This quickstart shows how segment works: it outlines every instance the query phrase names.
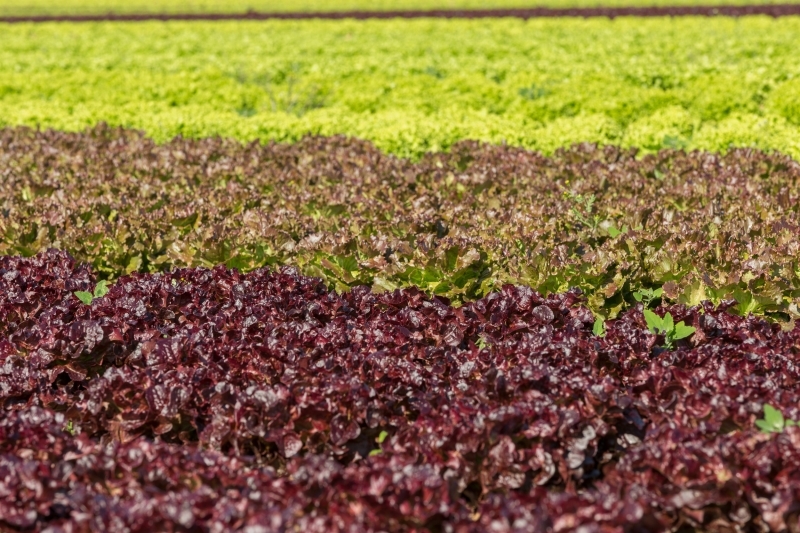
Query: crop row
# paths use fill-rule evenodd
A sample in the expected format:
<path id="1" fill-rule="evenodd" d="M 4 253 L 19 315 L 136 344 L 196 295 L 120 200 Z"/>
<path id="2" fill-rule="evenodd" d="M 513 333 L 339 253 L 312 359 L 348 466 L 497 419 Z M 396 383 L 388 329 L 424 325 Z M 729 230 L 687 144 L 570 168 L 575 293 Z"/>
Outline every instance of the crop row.
<path id="1" fill-rule="evenodd" d="M 536 7 L 570 7 L 680 5 L 752 5 L 790 3 L 785 0 L 568 0 L 341 0 L 334 2 L 327 0 L 124 0 L 64 0 L 55 5 L 50 0 L 5 0 L 0 7 L 0 16 L 71 14 L 140 13 L 233 13 L 251 10 L 263 12 L 320 12 L 361 10 L 380 11 L 449 9 L 480 9 Z"/>
<path id="2" fill-rule="evenodd" d="M 86 303 L 74 294 L 96 289 L 94 272 L 54 250 L 34 258 L 0 257 L 0 398 L 6 410 L 0 424 L 0 525 L 55 531 L 227 530 L 252 526 L 244 531 L 558 531 L 565 530 L 624 531 L 634 526 L 653 531 L 684 528 L 780 531 L 796 526 L 800 482 L 800 429 L 775 419 L 800 420 L 800 375 L 797 364 L 800 328 L 787 331 L 753 317 L 741 318 L 709 305 L 655 310 L 631 309 L 599 330 L 577 291 L 544 298 L 529 288 L 511 286 L 459 308 L 411 289 L 376 295 L 364 287 L 340 295 L 293 271 L 239 273 L 222 267 L 125 276 Z M 685 323 L 689 334 L 673 343 L 647 326 L 654 316 Z"/>
<path id="3" fill-rule="evenodd" d="M 225 265 L 247 271 L 267 265 L 291 265 L 341 291 L 364 283 L 377 291 L 412 286 L 462 302 L 481 297 L 507 283 L 523 284 L 547 294 L 578 287 L 586 294 L 591 308 L 607 318 L 648 297 L 693 305 L 705 300 L 737 299 L 737 313 L 770 313 L 785 320 L 797 315 L 800 295 L 800 166 L 789 157 L 739 149 L 724 155 L 667 151 L 637 159 L 632 151 L 579 145 L 550 157 L 516 148 L 461 142 L 448 154 L 431 154 L 416 163 L 386 155 L 366 142 L 341 138 L 307 138 L 296 144 L 243 145 L 225 139 L 176 140 L 160 146 L 137 132 L 100 127 L 78 134 L 11 129 L 0 132 L 0 255 L 30 255 L 55 246 L 92 265 L 103 278 L 112 280 L 125 273 L 166 271 L 176 267 Z"/>
<path id="4" fill-rule="evenodd" d="M 634 146 L 647 151 L 677 146 L 723 152 L 731 146 L 752 146 L 800 157 L 800 66 L 795 59 L 800 45 L 800 21 L 793 17 L 775 20 L 763 17 L 693 19 L 489 20 L 344 21 L 6 25 L 0 43 L 0 124 L 50 127 L 78 131 L 102 121 L 144 130 L 160 142 L 180 134 L 191 137 L 219 135 L 243 140 L 297 141 L 306 134 L 343 134 L 373 141 L 381 150 L 415 158 L 467 138 L 521 146 L 549 153 L 579 141 Z"/>

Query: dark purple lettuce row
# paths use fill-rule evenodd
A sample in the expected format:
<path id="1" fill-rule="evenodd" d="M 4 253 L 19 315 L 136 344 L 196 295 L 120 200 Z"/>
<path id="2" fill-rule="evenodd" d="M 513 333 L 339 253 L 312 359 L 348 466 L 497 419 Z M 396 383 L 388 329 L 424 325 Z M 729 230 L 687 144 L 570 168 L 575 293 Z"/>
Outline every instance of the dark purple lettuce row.
<path id="1" fill-rule="evenodd" d="M 74 531 L 245 531 L 249 532 L 404 531 L 502 532 L 591 531 L 744 530 L 795 531 L 797 522 L 800 467 L 800 429 L 793 428 L 778 436 L 739 433 L 709 438 L 705 435 L 682 435 L 679 443 L 662 434 L 667 445 L 655 441 L 631 448 L 619 464 L 591 488 L 579 492 L 535 485 L 527 490 L 491 491 L 475 502 L 456 491 L 448 463 L 442 461 L 420 464 L 408 455 L 383 453 L 348 465 L 320 455 L 295 456 L 280 472 L 249 457 L 234 457 L 215 451 L 142 439 L 104 444 L 64 430 L 65 416 L 36 406 L 25 410 L 8 412 L 0 421 L 0 471 L 2 475 L 0 501 L 3 530 Z M 500 441 L 495 457 L 519 453 L 508 440 Z"/>
<path id="2" fill-rule="evenodd" d="M 510 286 L 459 308 L 411 289 L 375 295 L 363 287 L 340 295 L 292 270 L 239 272 L 218 267 L 126 276 L 87 306 L 72 293 L 94 288 L 94 274 L 62 252 L 50 251 L 32 258 L 0 257 L 0 399 L 5 409 L 0 431 L 0 524 L 28 529 L 224 531 L 564 531 L 586 526 L 586 531 L 739 530 L 792 530 L 800 510 L 800 430 L 792 427 L 779 435 L 760 434 L 754 424 L 766 403 L 779 408 L 789 418 L 800 419 L 800 330 L 728 314 L 724 307 L 668 308 L 674 317 L 696 327 L 696 334 L 665 351 L 662 339 L 648 332 L 639 307 L 608 323 L 605 337 L 592 334 L 594 318 L 577 290 L 544 298 L 528 288 Z"/>

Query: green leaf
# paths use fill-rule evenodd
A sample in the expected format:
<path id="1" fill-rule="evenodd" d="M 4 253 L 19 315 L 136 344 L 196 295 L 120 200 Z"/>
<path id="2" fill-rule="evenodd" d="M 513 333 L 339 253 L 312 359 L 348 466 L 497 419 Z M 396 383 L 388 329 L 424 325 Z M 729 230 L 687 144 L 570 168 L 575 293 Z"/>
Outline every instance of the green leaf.
<path id="1" fill-rule="evenodd" d="M 762 419 L 758 419 L 755 423 L 758 428 L 763 432 L 765 433 L 769 433 L 773 432 L 771 425 L 769 425 L 766 421 Z"/>
<path id="2" fill-rule="evenodd" d="M 605 336 L 606 329 L 605 324 L 604 317 L 598 316 L 595 321 L 593 327 L 593 334 L 601 337 Z"/>
<path id="3" fill-rule="evenodd" d="M 694 306 L 699 305 L 702 301 L 707 299 L 706 287 L 702 281 L 696 278 L 692 283 L 686 285 L 678 299 L 678 302 L 690 306 Z"/>
<path id="4" fill-rule="evenodd" d="M 663 322 L 662 318 L 652 311 L 648 309 L 644 309 L 643 313 L 649 330 L 651 333 L 658 334 L 664 332 Z"/>
<path id="5" fill-rule="evenodd" d="M 480 279 L 480 270 L 473 268 L 465 268 L 453 275 L 450 279 L 451 285 L 460 289 L 463 289 L 469 285 L 473 285 Z"/>
<path id="6" fill-rule="evenodd" d="M 635 291 L 633 294 L 634 299 L 638 302 L 641 302 L 643 297 L 643 296 L 642 292 L 639 291 Z"/>
<path id="7" fill-rule="evenodd" d="M 93 297 L 92 293 L 85 291 L 77 291 L 73 293 L 80 301 L 87 305 L 91 305 L 92 301 L 93 301 Z"/>
<path id="8" fill-rule="evenodd" d="M 695 328 L 691 326 L 688 326 L 682 321 L 675 326 L 673 338 L 676 340 L 682 339 L 690 336 L 695 332 Z"/>
<path id="9" fill-rule="evenodd" d="M 783 426 L 784 422 L 784 418 L 782 414 L 779 410 L 768 404 L 765 404 L 764 408 L 765 420 L 773 424 Z"/>
<path id="10" fill-rule="evenodd" d="M 532 101 L 550 94 L 549 90 L 543 87 L 534 84 L 529 87 L 524 87 L 518 90 L 518 94 L 522 97 L 528 100 Z"/>
<path id="11" fill-rule="evenodd" d="M 446 294 L 452 290 L 452 284 L 447 281 L 442 281 L 438 283 L 433 287 L 433 294 Z"/>
<path id="12" fill-rule="evenodd" d="M 372 291 L 376 293 L 389 292 L 396 290 L 399 286 L 399 285 L 383 277 L 375 276 L 373 280 Z"/>
<path id="13" fill-rule="evenodd" d="M 622 234 L 622 231 L 613 226 L 610 226 L 607 231 L 612 238 L 616 238 L 618 235 Z"/>
<path id="14" fill-rule="evenodd" d="M 252 257 L 245 253 L 243 253 L 233 257 L 229 259 L 224 263 L 227 267 L 237 269 L 241 271 L 245 271 L 248 270 L 253 261 Z"/>
<path id="15" fill-rule="evenodd" d="M 106 295 L 109 290 L 108 285 L 106 280 L 102 280 L 97 283 L 94 292 L 94 298 L 100 298 Z"/>
<path id="16" fill-rule="evenodd" d="M 662 327 L 663 331 L 667 333 L 671 333 L 674 329 L 674 321 L 672 316 L 668 311 L 664 316 L 662 320 Z"/>
<path id="17" fill-rule="evenodd" d="M 756 421 L 757 427 L 766 433 L 778 433 L 783 431 L 785 425 L 785 421 L 781 412 L 768 404 L 764 404 L 764 418 Z"/>
<path id="18" fill-rule="evenodd" d="M 74 425 L 73 421 L 69 420 L 63 429 L 68 433 L 73 436 L 75 436 L 78 432 Z"/>
<path id="19" fill-rule="evenodd" d="M 458 246 L 453 246 L 448 249 L 445 254 L 445 259 L 446 265 L 445 267 L 447 271 L 454 271 L 456 268 L 459 254 L 461 250 Z"/>
<path id="20" fill-rule="evenodd" d="M 149 214 L 159 209 L 165 205 L 166 204 L 166 200 L 162 197 L 158 202 L 146 210 Z M 86 212 L 83 216 L 85 215 L 86 217 L 83 222 L 88 222 L 88 221 L 92 214 L 91 212 Z"/>
<path id="21" fill-rule="evenodd" d="M 198 218 L 198 213 L 195 212 L 185 217 L 181 217 L 172 219 L 171 222 L 172 225 L 179 228 L 188 228 L 194 226 Z"/>
<path id="22" fill-rule="evenodd" d="M 342 269 L 351 273 L 356 272 L 360 269 L 357 260 L 353 257 L 336 257 L 335 260 L 336 262 Z"/>
<path id="23" fill-rule="evenodd" d="M 142 263 L 142 255 L 133 255 L 130 259 L 127 265 L 124 270 L 124 274 L 129 274 L 132 272 L 136 271 L 141 267 Z"/>
<path id="24" fill-rule="evenodd" d="M 659 288 L 655 290 L 654 290 L 652 294 L 653 294 L 653 298 L 659 298 L 662 296 L 663 292 L 663 288 Z"/>
<path id="25" fill-rule="evenodd" d="M 323 215 L 329 218 L 338 216 L 346 212 L 346 206 L 339 204 L 333 204 L 325 207 L 323 211 Z"/>
<path id="26" fill-rule="evenodd" d="M 743 316 L 747 316 L 752 313 L 755 313 L 758 309 L 759 305 L 751 292 L 736 288 L 733 294 L 734 298 L 737 302 L 735 308 L 739 315 Z"/>
<path id="27" fill-rule="evenodd" d="M 384 430 L 380 432 L 376 440 L 379 444 L 383 442 L 387 438 L 388 434 L 388 432 Z"/>
<path id="28" fill-rule="evenodd" d="M 369 455 L 370 457 L 378 455 L 382 453 L 382 450 L 380 449 L 374 449 L 370 451 Z"/>

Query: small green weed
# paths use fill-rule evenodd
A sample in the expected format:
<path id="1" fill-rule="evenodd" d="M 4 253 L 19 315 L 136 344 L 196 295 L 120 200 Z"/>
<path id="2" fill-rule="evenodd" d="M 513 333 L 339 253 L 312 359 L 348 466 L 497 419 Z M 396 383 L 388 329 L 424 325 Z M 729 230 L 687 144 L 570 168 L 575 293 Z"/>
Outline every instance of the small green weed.
<path id="1" fill-rule="evenodd" d="M 96 298 L 100 298 L 106 295 L 109 290 L 108 285 L 106 280 L 102 280 L 97 283 L 93 293 L 86 291 L 78 291 L 74 292 L 75 296 L 86 305 L 91 305 L 92 301 Z"/>
<path id="2" fill-rule="evenodd" d="M 656 299 L 660 298 L 663 294 L 663 289 L 661 288 L 655 289 L 643 288 L 639 290 L 632 293 L 635 301 L 643 303 L 645 309 L 649 307 L 651 302 Z"/>
<path id="3" fill-rule="evenodd" d="M 654 334 L 659 335 L 664 335 L 665 339 L 665 347 L 669 349 L 673 347 L 675 341 L 688 337 L 695 332 L 695 328 L 687 325 L 682 321 L 674 325 L 673 318 L 670 313 L 666 313 L 663 318 L 658 316 L 655 312 L 645 308 L 643 312 L 649 331 Z"/>
<path id="4" fill-rule="evenodd" d="M 388 436 L 388 431 L 387 433 L 384 429 L 383 431 L 381 431 L 376 439 L 376 441 L 379 445 L 383 443 Z M 377 448 L 370 451 L 369 456 L 374 456 L 379 454 L 383 451 L 379 448 Z"/>
<path id="5" fill-rule="evenodd" d="M 544 87 L 533 84 L 528 87 L 524 87 L 519 89 L 518 94 L 523 98 L 527 100 L 533 101 L 551 94 L 551 91 Z"/>
<path id="6" fill-rule="evenodd" d="M 311 110 L 322 108 L 325 104 L 324 96 L 320 88 L 313 84 L 306 87 L 305 91 L 301 90 L 301 65 L 293 62 L 288 68 L 274 75 L 270 73 L 263 73 L 251 76 L 238 69 L 234 77 L 241 85 L 252 84 L 261 88 L 269 99 L 272 113 L 279 112 L 301 117 Z M 236 110 L 239 115 L 247 118 L 256 114 L 259 110 L 255 103 L 245 99 L 240 107 Z M 286 87 L 279 92 L 280 87 Z"/>
<path id="7" fill-rule="evenodd" d="M 606 332 L 605 319 L 601 316 L 597 316 L 592 329 L 594 335 L 601 337 L 605 336 Z"/>
<path id="8" fill-rule="evenodd" d="M 614 226 L 612 226 L 608 227 L 607 231 L 609 235 L 612 239 L 622 234 L 626 233 L 630 230 L 629 229 L 627 225 L 623 225 L 621 229 L 619 229 Z"/>
<path id="9" fill-rule="evenodd" d="M 764 404 L 764 418 L 756 420 L 756 425 L 763 433 L 781 433 L 785 428 L 800 425 L 800 422 L 787 419 L 786 420 L 781 412 L 769 404 Z"/>
<path id="10" fill-rule="evenodd" d="M 574 218 L 583 226 L 590 228 L 594 231 L 596 231 L 602 220 L 600 216 L 592 213 L 596 199 L 594 194 L 589 195 L 575 194 L 567 190 L 563 196 L 573 204 L 570 210 Z"/>

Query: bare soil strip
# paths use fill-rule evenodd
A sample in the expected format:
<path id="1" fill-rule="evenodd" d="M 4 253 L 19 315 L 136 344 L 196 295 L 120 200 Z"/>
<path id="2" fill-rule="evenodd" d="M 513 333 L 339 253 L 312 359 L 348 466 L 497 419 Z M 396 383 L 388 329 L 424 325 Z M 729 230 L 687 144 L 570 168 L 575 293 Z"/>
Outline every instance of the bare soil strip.
<path id="1" fill-rule="evenodd" d="M 167 21 L 280 20 L 327 19 L 331 20 L 350 19 L 364 20 L 368 19 L 421 18 L 442 18 L 459 19 L 511 17 L 525 19 L 538 18 L 575 17 L 590 18 L 605 17 L 610 18 L 625 17 L 727 16 L 734 17 L 764 15 L 773 17 L 794 16 L 800 15 L 800 4 L 762 5 L 738 6 L 731 5 L 626 7 L 567 8 L 546 8 L 463 10 L 372 11 L 320 12 L 287 12 L 205 13 L 161 14 L 157 13 L 76 15 L 10 16 L 0 17 L 0 22 L 7 23 L 38 22 L 99 22 L 103 21 L 132 22 L 158 20 Z"/>

